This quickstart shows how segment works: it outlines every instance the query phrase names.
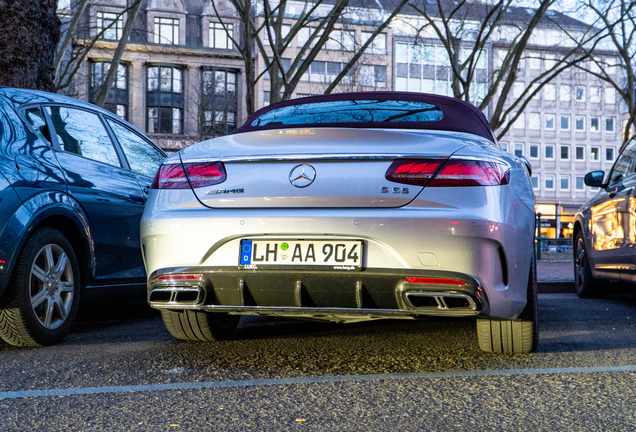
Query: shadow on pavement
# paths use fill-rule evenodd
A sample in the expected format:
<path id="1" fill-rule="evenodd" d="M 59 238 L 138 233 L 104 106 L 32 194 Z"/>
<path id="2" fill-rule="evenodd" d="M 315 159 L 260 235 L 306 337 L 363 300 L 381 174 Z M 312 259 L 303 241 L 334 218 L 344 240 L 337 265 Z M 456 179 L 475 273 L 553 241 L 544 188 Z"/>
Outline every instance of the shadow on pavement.
<path id="1" fill-rule="evenodd" d="M 108 289 L 95 289 L 85 292 L 81 300 L 80 306 L 74 327 L 85 325 L 96 325 L 102 323 L 110 323 L 126 321 L 133 321 L 159 317 L 160 313 L 149 306 L 146 300 L 146 289 L 114 288 Z"/>

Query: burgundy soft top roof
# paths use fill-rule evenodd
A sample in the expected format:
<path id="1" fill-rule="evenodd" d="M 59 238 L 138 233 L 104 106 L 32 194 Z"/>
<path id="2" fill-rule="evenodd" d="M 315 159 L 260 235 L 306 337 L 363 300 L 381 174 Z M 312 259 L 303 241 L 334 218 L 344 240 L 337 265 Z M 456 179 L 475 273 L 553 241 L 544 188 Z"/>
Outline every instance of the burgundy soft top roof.
<path id="1" fill-rule="evenodd" d="M 277 129 L 320 127 L 351 128 L 420 129 L 429 130 L 442 130 L 469 133 L 483 137 L 491 141 L 496 142 L 491 129 L 483 113 L 470 103 L 449 97 L 430 94 L 409 92 L 353 92 L 349 93 L 340 93 L 306 97 L 281 102 L 262 108 L 249 117 L 245 123 L 233 133 L 238 133 Z M 253 122 L 261 115 L 275 109 L 288 106 L 333 101 L 345 101 L 347 100 L 397 100 L 427 103 L 437 106 L 443 113 L 443 117 L 440 121 L 417 122 L 349 122 L 335 123 L 274 125 L 252 126 Z"/>

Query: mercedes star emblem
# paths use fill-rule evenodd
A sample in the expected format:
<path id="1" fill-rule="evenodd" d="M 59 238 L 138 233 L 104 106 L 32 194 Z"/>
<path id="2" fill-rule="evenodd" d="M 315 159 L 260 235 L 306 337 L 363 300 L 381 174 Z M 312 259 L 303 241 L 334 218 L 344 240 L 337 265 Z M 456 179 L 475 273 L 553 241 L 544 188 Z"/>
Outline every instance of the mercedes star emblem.
<path id="1" fill-rule="evenodd" d="M 311 165 L 305 164 L 301 164 L 294 167 L 290 172 L 289 177 L 291 184 L 299 188 L 303 188 L 308 186 L 314 182 L 316 175 L 316 171 Z"/>

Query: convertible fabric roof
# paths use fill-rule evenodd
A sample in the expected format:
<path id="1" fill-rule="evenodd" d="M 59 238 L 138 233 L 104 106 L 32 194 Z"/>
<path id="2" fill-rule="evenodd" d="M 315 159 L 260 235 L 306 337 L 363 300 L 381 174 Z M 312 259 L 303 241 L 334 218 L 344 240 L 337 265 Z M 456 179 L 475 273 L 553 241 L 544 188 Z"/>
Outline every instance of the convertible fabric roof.
<path id="1" fill-rule="evenodd" d="M 482 112 L 470 103 L 454 98 L 430 94 L 409 92 L 354 92 L 350 93 L 340 93 L 306 97 L 281 102 L 262 108 L 249 117 L 245 123 L 233 133 L 239 133 L 277 129 L 308 128 L 314 127 L 353 128 L 404 129 L 439 130 L 469 133 L 485 138 L 495 143 L 495 138 L 486 118 Z M 417 122 L 369 122 L 365 123 L 353 122 L 309 124 L 296 124 L 283 125 L 277 124 L 258 126 L 251 125 L 260 115 L 282 107 L 314 103 L 334 101 L 346 101 L 348 100 L 391 100 L 420 102 L 435 105 L 443 111 L 443 118 L 437 121 Z"/>

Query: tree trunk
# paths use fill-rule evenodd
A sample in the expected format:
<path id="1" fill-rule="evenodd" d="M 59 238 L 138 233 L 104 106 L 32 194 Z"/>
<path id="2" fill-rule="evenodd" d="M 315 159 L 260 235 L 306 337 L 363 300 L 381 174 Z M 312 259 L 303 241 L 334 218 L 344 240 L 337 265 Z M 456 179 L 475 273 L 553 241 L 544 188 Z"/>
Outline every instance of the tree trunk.
<path id="1" fill-rule="evenodd" d="M 6 86 L 53 91 L 54 87 L 54 65 L 55 50 L 60 37 L 60 21 L 56 14 L 57 0 L 0 0 L 0 86 Z"/>

